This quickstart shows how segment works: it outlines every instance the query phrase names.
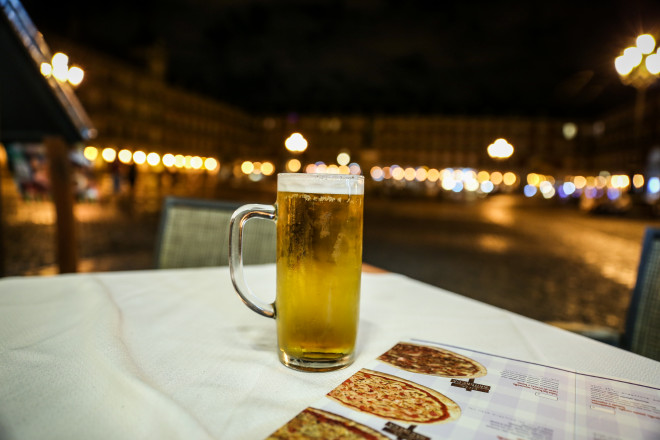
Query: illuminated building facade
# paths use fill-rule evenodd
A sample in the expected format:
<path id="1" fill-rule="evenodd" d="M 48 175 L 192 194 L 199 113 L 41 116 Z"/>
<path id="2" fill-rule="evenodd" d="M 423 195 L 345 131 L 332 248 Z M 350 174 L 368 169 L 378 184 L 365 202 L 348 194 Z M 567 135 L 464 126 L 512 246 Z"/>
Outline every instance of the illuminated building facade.
<path id="1" fill-rule="evenodd" d="M 444 116 L 284 115 L 260 116 L 249 114 L 238 108 L 168 85 L 161 69 L 139 69 L 112 58 L 65 42 L 57 41 L 53 48 L 62 50 L 85 69 L 85 79 L 77 93 L 98 131 L 96 146 L 130 149 L 217 158 L 223 166 L 248 160 L 273 161 L 276 173 L 283 171 L 286 160 L 295 156 L 303 162 L 334 162 L 338 153 L 345 151 L 366 170 L 373 166 L 399 165 L 404 166 L 495 168 L 502 165 L 487 156 L 486 147 L 499 138 L 506 138 L 515 148 L 515 153 L 506 163 L 506 167 L 522 172 L 597 173 L 601 168 L 624 173 L 643 172 L 647 150 L 631 147 L 631 121 L 627 110 L 611 113 L 599 121 L 572 121 L 549 118 Z M 284 140 L 293 132 L 302 132 L 310 147 L 300 155 L 293 155 L 284 149 Z M 657 122 L 648 126 L 645 136 L 647 141 L 657 138 Z M 566 124 L 570 122 L 574 129 L 567 131 Z"/>
<path id="2" fill-rule="evenodd" d="M 162 153 L 168 152 L 187 155 L 212 156 L 227 156 L 235 154 L 252 154 L 251 148 L 256 145 L 255 119 L 239 109 L 208 98 L 167 85 L 162 75 L 157 72 L 138 69 L 118 60 L 72 45 L 68 44 L 62 47 L 72 58 L 85 67 L 85 81 L 76 93 L 84 105 L 98 131 L 98 137 L 93 141 L 101 147 L 135 148 Z"/>

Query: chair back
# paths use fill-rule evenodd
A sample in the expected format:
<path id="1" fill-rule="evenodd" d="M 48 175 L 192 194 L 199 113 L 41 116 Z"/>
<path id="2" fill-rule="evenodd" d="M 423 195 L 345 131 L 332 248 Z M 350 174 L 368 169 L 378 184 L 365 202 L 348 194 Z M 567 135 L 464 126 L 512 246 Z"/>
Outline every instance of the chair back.
<path id="1" fill-rule="evenodd" d="M 628 312 L 624 337 L 625 347 L 631 351 L 646 357 L 660 361 L 660 228 L 647 228 L 644 237 L 637 277 Z"/>
<path id="2" fill-rule="evenodd" d="M 228 265 L 229 236 L 229 225 L 231 216 L 240 203 L 172 197 L 167 197 L 164 202 L 156 246 L 155 264 L 156 268 L 173 268 L 223 266 Z M 276 230 L 274 222 L 261 219 L 254 219 L 245 224 L 243 246 L 243 264 L 260 264 L 276 262 Z"/>

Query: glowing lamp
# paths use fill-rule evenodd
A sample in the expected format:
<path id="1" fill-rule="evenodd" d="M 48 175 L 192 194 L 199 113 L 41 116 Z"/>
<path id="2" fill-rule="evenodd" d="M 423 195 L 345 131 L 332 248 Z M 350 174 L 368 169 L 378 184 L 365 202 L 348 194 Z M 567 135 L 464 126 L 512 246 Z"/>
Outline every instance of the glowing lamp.
<path id="1" fill-rule="evenodd" d="M 304 152 L 307 148 L 308 144 L 307 140 L 303 136 L 303 135 L 299 133 L 292 133 L 285 141 L 285 146 L 288 151 L 295 153 L 300 153 Z"/>
<path id="2" fill-rule="evenodd" d="M 510 158 L 514 151 L 514 147 L 501 137 L 487 147 L 487 152 L 490 157 L 496 159 L 505 159 Z"/>

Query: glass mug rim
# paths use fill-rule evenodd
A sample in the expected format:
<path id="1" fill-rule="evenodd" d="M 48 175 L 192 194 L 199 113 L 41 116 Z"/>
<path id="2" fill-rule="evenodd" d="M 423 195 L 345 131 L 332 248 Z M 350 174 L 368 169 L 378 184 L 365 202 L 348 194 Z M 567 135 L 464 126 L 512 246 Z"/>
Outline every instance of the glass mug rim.
<path id="1" fill-rule="evenodd" d="M 314 173 L 278 173 L 277 177 L 292 178 L 296 179 L 311 178 L 326 180 L 364 180 L 365 176 L 364 175 L 348 174 L 336 174 Z"/>
<path id="2" fill-rule="evenodd" d="M 342 194 L 350 196 L 355 195 L 364 195 L 364 175 L 327 174 L 315 173 L 279 173 L 277 176 L 277 192 L 293 192 L 323 194 Z"/>

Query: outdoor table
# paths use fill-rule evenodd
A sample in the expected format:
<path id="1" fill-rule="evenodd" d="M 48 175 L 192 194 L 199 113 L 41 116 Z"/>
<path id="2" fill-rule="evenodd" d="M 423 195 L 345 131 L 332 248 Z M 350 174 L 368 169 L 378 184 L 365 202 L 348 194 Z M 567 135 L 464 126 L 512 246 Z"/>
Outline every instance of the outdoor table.
<path id="1" fill-rule="evenodd" d="M 248 310 L 233 289 L 228 268 L 206 268 L 77 274 L 42 277 L 7 278 L 0 280 L 0 439 L 105 439 L 157 438 L 162 439 L 257 439 L 265 437 L 399 341 L 414 337 L 533 362 L 660 386 L 660 363 L 394 273 L 363 273 L 360 324 L 355 363 L 345 369 L 326 373 L 297 372 L 280 364 L 276 352 L 275 322 Z M 246 277 L 253 290 L 266 300 L 274 297 L 275 265 L 246 267 Z"/>

